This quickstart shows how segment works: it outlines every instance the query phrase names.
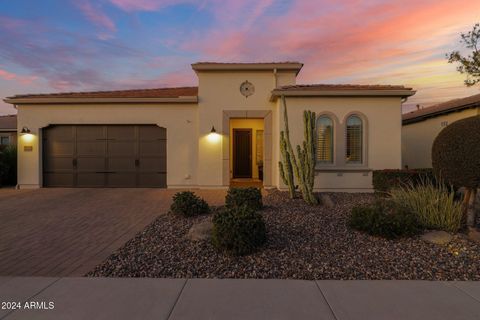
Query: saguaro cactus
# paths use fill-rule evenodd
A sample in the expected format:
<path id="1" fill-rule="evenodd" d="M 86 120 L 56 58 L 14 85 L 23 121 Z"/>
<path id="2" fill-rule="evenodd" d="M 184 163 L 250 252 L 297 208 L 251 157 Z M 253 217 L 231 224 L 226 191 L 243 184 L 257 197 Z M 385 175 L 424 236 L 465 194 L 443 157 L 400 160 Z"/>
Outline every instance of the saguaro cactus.
<path id="1" fill-rule="evenodd" d="M 282 155 L 282 160 L 279 164 L 281 177 L 284 182 L 289 188 L 291 198 L 294 197 L 296 187 L 293 176 L 297 179 L 303 199 L 310 204 L 315 206 L 318 202 L 313 193 L 314 180 L 315 176 L 316 151 L 315 136 L 315 113 L 310 111 L 304 111 L 304 115 L 303 119 L 304 125 L 304 140 L 301 146 L 297 144 L 297 157 L 294 153 L 290 142 L 288 122 L 288 116 L 286 103 L 284 95 L 281 97 L 284 110 L 284 116 L 285 130 L 280 133 L 280 147 Z"/>

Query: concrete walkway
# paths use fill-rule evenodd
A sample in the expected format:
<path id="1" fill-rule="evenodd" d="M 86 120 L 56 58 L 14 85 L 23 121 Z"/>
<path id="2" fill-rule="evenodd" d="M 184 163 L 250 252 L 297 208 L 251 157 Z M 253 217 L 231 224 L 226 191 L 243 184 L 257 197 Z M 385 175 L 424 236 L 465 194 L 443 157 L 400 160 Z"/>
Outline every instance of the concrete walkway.
<path id="1" fill-rule="evenodd" d="M 196 319 L 326 319 L 346 320 L 350 319 L 387 320 L 430 319 L 438 320 L 447 319 L 480 319 L 480 282 L 380 281 L 321 281 L 267 280 L 152 279 L 70 278 L 5 278 L 0 278 L 0 301 L 4 308 L 4 302 L 11 301 L 20 303 L 23 309 L 15 311 L 0 309 L 0 319 L 130 319 Z M 54 303 L 53 310 L 24 310 L 25 302 L 41 304 L 48 308 Z"/>

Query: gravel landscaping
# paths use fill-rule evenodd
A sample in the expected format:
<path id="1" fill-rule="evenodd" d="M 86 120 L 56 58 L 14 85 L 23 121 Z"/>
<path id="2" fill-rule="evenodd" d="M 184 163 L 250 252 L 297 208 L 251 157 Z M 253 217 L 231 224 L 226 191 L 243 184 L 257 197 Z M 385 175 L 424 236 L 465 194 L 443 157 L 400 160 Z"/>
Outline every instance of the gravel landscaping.
<path id="1" fill-rule="evenodd" d="M 352 206 L 372 202 L 374 198 L 372 194 L 352 194 L 342 193 L 328 194 L 333 202 L 333 207 L 322 206 L 310 207 L 300 199 L 290 200 L 287 194 L 279 191 L 271 191 L 264 198 L 265 209 L 261 211 L 266 223 L 268 236 L 267 244 L 256 253 L 243 257 L 231 257 L 217 252 L 208 240 L 193 241 L 186 237 L 192 225 L 203 221 L 210 216 L 185 218 L 169 214 L 161 215 L 149 226 L 86 276 L 129 277 L 206 278 L 267 278 L 312 279 L 400 279 L 423 280 L 480 280 L 480 245 L 467 239 L 462 235 L 455 235 L 450 243 L 444 246 L 427 243 L 418 237 L 396 240 L 388 240 L 371 236 L 352 230 L 345 225 Z"/>

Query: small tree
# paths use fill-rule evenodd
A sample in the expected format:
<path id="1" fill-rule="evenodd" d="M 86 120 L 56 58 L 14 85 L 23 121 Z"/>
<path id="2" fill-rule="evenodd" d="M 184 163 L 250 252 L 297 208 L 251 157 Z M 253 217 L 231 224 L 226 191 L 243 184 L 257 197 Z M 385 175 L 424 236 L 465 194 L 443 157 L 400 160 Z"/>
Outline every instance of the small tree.
<path id="1" fill-rule="evenodd" d="M 432 149 L 432 165 L 436 175 L 453 185 L 466 188 L 464 199 L 464 219 L 469 227 L 475 226 L 476 218 L 474 207 L 476 195 L 476 191 L 480 186 L 480 116 L 475 116 L 455 121 L 441 131 L 434 141 Z"/>
<path id="2" fill-rule="evenodd" d="M 291 145 L 289 132 L 287 106 L 284 95 L 281 97 L 284 110 L 284 116 L 285 130 L 280 132 L 280 147 L 283 160 L 279 162 L 280 175 L 284 183 L 289 187 L 290 197 L 294 197 L 296 188 L 293 176 L 294 174 L 299 184 L 303 199 L 310 205 L 315 205 L 319 203 L 313 192 L 315 173 L 316 156 L 315 125 L 315 113 L 310 111 L 304 111 L 304 115 L 303 119 L 304 125 L 304 140 L 301 146 L 297 144 L 297 154 L 296 156 Z"/>
<path id="3" fill-rule="evenodd" d="M 454 51 L 447 55 L 448 61 L 450 63 L 458 62 L 457 71 L 463 74 L 467 74 L 467 78 L 464 82 L 466 86 L 472 86 L 480 82 L 480 24 L 478 23 L 474 25 L 472 30 L 466 33 L 462 33 L 460 42 L 468 49 L 473 51 L 465 57 L 458 51 Z"/>

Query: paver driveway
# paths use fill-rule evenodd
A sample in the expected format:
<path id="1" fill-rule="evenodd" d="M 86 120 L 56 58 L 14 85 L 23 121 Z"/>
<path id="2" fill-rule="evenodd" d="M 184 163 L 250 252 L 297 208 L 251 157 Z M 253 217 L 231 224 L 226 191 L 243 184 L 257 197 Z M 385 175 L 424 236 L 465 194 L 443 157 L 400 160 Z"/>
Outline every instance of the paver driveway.
<path id="1" fill-rule="evenodd" d="M 0 276 L 69 276 L 82 275 L 89 271 L 157 217 L 167 212 L 171 202 L 171 197 L 177 190 L 155 189 L 51 189 L 22 190 L 0 189 Z M 221 190 L 196 190 L 198 194 L 203 197 L 212 205 L 218 205 L 222 203 L 225 193 Z"/>

